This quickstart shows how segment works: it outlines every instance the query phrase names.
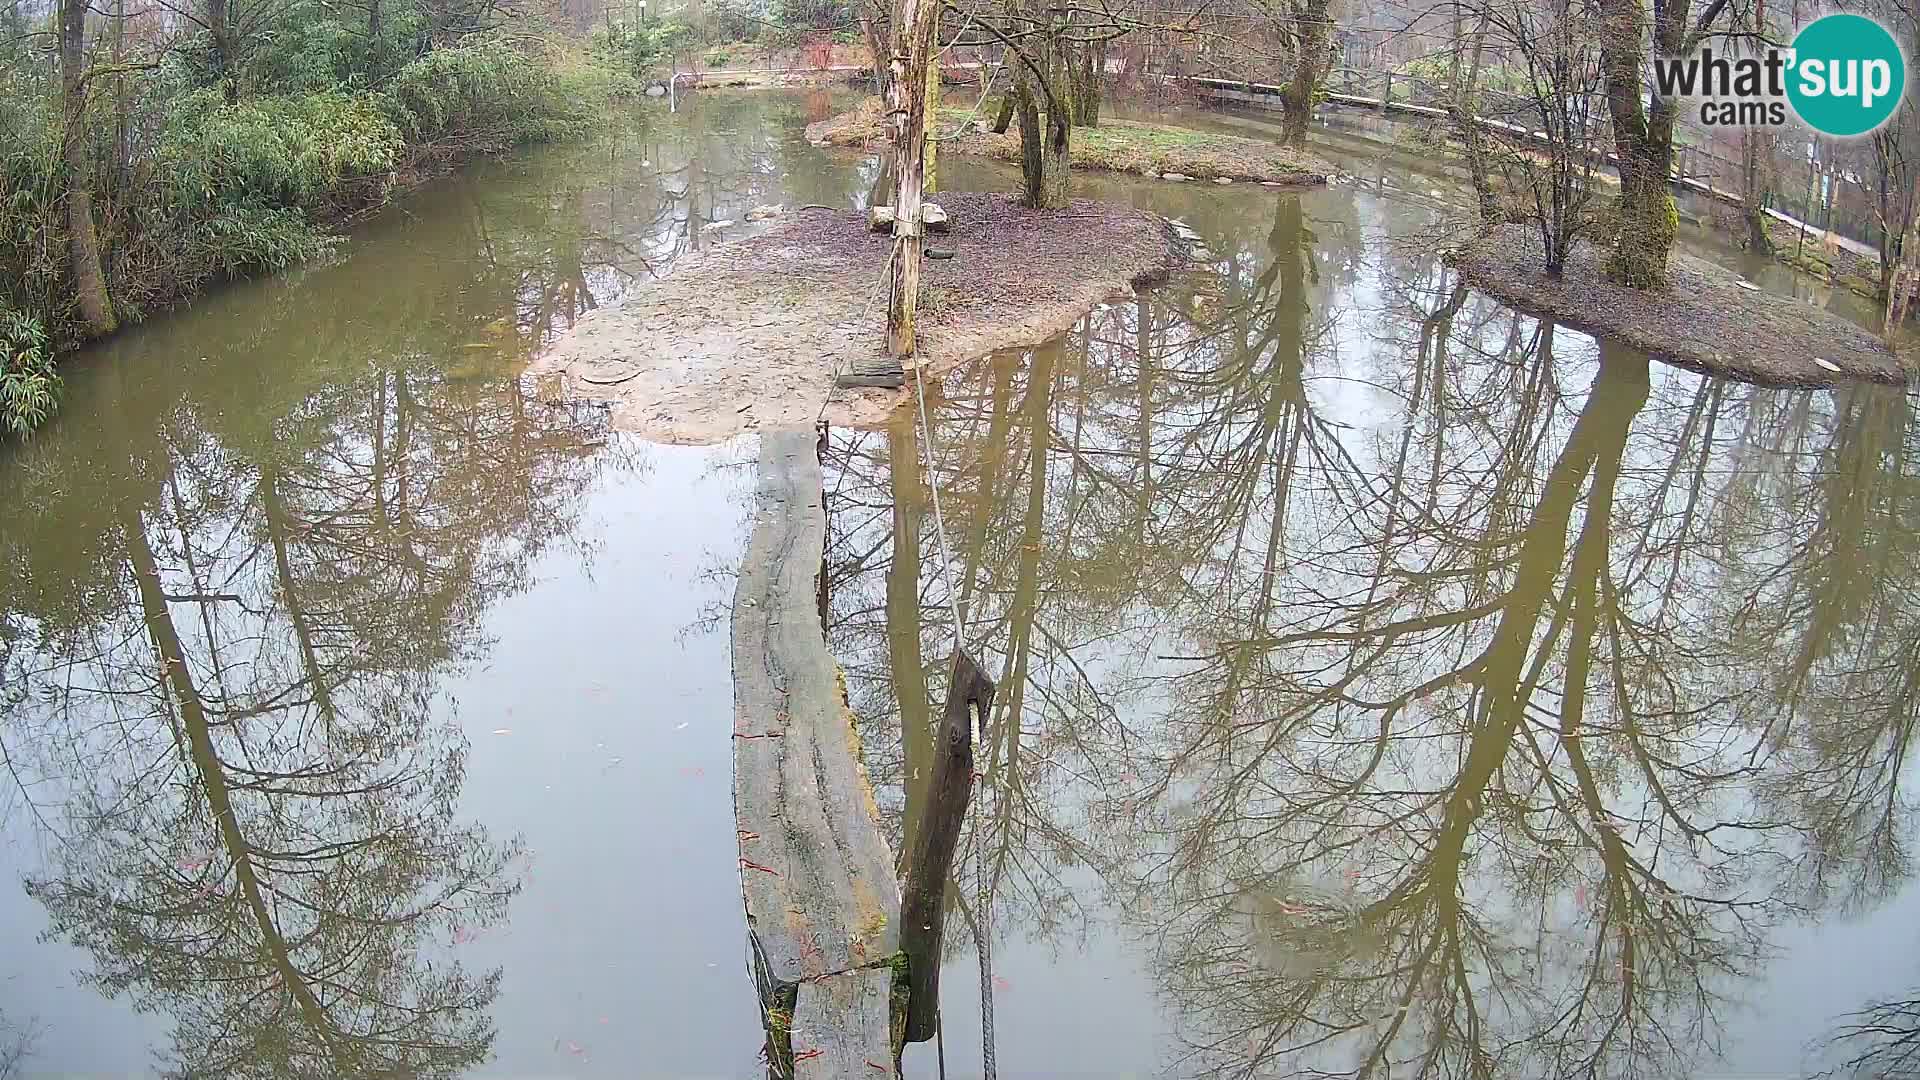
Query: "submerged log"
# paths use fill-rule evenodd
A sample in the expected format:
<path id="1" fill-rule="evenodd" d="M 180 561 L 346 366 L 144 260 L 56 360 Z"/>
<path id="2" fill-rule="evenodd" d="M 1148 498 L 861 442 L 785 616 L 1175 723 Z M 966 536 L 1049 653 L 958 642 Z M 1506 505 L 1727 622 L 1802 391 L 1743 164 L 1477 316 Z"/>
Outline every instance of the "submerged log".
<path id="1" fill-rule="evenodd" d="M 926 808 L 913 838 L 902 902 L 900 941 L 908 963 L 909 994 L 905 1041 L 918 1042 L 932 1039 L 937 1028 L 939 971 L 947 883 L 973 787 L 973 730 L 983 723 L 991 708 L 996 686 L 964 651 L 956 650 L 950 674 L 949 690 L 935 741 L 935 755 Z"/>

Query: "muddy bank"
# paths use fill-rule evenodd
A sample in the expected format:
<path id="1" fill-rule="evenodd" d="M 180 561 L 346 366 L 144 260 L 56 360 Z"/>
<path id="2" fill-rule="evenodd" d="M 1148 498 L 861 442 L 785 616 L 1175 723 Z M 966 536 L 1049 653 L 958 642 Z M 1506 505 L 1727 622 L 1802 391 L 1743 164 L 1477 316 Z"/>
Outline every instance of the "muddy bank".
<path id="1" fill-rule="evenodd" d="M 1335 167 L 1308 154 L 1261 140 L 1178 127 L 1105 119 L 1096 127 L 1075 127 L 1069 156 L 1076 167 L 1199 180 L 1225 179 L 1307 186 L 1325 184 Z M 1018 164 L 1022 158 L 1018 122 L 1005 135 L 991 132 L 991 117 L 985 109 L 940 109 L 936 129 L 941 136 L 940 152 L 987 157 Z M 872 97 L 848 113 L 809 125 L 805 133 L 811 142 L 862 148 L 886 146 L 891 136 L 885 126 L 885 105 Z"/>
<path id="2" fill-rule="evenodd" d="M 822 410 L 832 424 L 879 424 L 913 392 L 908 388 L 831 391 L 833 375 L 884 353 L 884 269 L 892 238 L 869 231 L 864 213 L 803 209 L 786 211 L 771 229 L 684 261 L 669 277 L 636 288 L 620 306 L 587 315 L 529 367 L 543 398 L 610 402 L 614 425 L 666 442 L 717 442 L 747 429 L 809 427 Z M 918 362 L 933 375 L 1001 348 L 1032 345 L 1069 327 L 1102 300 L 1169 271 L 1182 259 L 1183 247 L 1164 218 L 1128 207 L 1080 199 L 1063 211 L 1029 211 L 1007 196 L 953 193 L 936 196 L 953 220 L 952 234 L 933 239 L 956 257 L 923 263 Z"/>
<path id="3" fill-rule="evenodd" d="M 1503 301 L 1549 316 L 1573 328 L 1619 340 L 1664 361 L 1692 369 L 1774 385 L 1831 386 L 1852 377 L 1893 384 L 1906 381 L 1907 371 L 1877 335 L 1814 306 L 1745 287 L 1734 273 L 1676 251 L 1669 260 L 1670 286 L 1663 292 L 1647 292 L 1613 285 L 1601 273 L 1604 251 L 1584 241 L 1575 248 L 1558 280 L 1547 275 L 1537 234 L 1528 226 L 1508 225 L 1452 248 L 1445 257 L 1469 282 Z"/>

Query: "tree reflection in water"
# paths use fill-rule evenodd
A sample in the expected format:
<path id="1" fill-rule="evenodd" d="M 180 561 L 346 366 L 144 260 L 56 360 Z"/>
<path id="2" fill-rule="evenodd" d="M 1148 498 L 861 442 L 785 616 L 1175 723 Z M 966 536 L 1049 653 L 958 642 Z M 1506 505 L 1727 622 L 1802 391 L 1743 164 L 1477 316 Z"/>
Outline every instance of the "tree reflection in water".
<path id="1" fill-rule="evenodd" d="M 10 700 L 8 755 L 41 822 L 61 839 L 26 888 L 50 913 L 51 933 L 91 952 L 93 985 L 171 1018 L 173 1037 L 159 1064 L 170 1076 L 448 1076 L 488 1059 L 500 972 L 467 969 L 453 946 L 504 920 L 527 860 L 518 840 L 497 838 L 457 813 L 468 747 L 437 687 L 486 653 L 481 618 L 496 601 L 528 586 L 530 562 L 572 529 L 581 491 L 601 471 L 639 463 L 608 440 L 603 412 L 535 404 L 518 381 L 465 381 L 407 367 L 379 368 L 355 383 L 298 398 L 300 407 L 262 432 L 251 411 L 178 407 L 147 428 L 149 402 L 129 393 L 116 398 L 125 430 L 155 432 L 130 459 L 77 481 L 97 500 L 93 527 L 52 546 L 8 530 L 13 575 L 44 582 L 97 574 L 104 584 L 66 594 L 10 588 L 5 680 Z"/>
<path id="2" fill-rule="evenodd" d="M 1321 255 L 1298 198 L 1278 197 L 1262 250 L 1227 250 L 1218 273 L 1100 310 L 1061 341 L 956 374 L 934 405 L 941 457 L 922 480 L 913 429 L 837 434 L 829 456 L 831 644 L 848 665 L 850 694 L 899 831 L 915 816 L 915 777 L 949 645 L 945 593 L 922 486 L 942 489 L 970 645 L 1002 682 L 984 766 L 997 815 L 982 828 L 1002 927 L 1060 941 L 1085 930 L 1095 908 L 1126 912 L 1142 936 L 1179 1045 L 1172 1064 L 1188 1075 L 1686 1076 L 1709 1060 L 1727 1016 L 1757 983 L 1783 924 L 1874 904 L 1906 881 L 1911 818 L 1900 784 L 1913 725 L 1914 427 L 1903 395 L 1866 386 L 1816 394 L 1755 388 L 1669 369 L 1490 303 L 1423 258 L 1388 253 L 1377 271 Z M 1338 296 L 1382 297 L 1372 313 L 1335 309 Z M 1370 335 L 1367 365 L 1342 355 Z"/>

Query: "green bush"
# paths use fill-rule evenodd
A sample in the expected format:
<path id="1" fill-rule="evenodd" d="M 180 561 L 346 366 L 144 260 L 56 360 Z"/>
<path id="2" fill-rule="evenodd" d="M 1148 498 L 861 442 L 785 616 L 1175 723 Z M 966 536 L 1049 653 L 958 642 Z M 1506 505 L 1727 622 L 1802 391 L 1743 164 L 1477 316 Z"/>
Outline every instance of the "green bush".
<path id="1" fill-rule="evenodd" d="M 428 53 L 402 67 L 382 96 L 387 115 L 409 143 L 428 144 L 456 141 L 475 150 L 497 150 L 521 143 L 579 133 L 588 119 L 588 103 L 567 100 L 554 70 L 499 42 L 484 41 Z"/>
<path id="2" fill-rule="evenodd" d="M 216 84 L 203 49 L 176 49 L 121 88 L 95 90 L 83 134 L 94 162 L 94 219 L 110 296 L 123 323 L 188 298 L 214 279 L 277 269 L 322 255 L 338 241 L 325 226 L 386 196 L 396 184 L 463 155 L 584 132 L 611 98 L 639 92 L 634 63 L 592 63 L 564 50 L 530 52 L 481 38 L 421 54 L 424 7 L 390 0 L 380 32 L 369 39 L 365 15 L 327 0 L 293 0 L 271 33 L 259 34 Z M 0 431 L 23 433 L 49 416 L 59 397 L 51 358 L 84 339 L 69 272 L 58 90 L 38 67 L 0 69 Z M 647 40 L 622 43 L 629 54 L 673 47 L 687 32 L 676 23 L 648 28 Z"/>
<path id="3" fill-rule="evenodd" d="M 52 354 L 44 327 L 38 321 L 12 309 L 0 308 L 0 425 L 17 437 L 25 437 L 51 416 L 60 395 L 61 381 L 54 369 Z"/>
<path id="4" fill-rule="evenodd" d="M 333 91 L 294 96 L 257 98 L 225 105 L 214 90 L 204 90 L 179 98 L 159 152 L 161 177 L 174 189 L 175 200 L 184 206 L 228 200 L 259 199 L 279 206 L 308 207 L 347 178 L 386 173 L 394 168 L 405 145 L 401 134 L 376 97 Z"/>

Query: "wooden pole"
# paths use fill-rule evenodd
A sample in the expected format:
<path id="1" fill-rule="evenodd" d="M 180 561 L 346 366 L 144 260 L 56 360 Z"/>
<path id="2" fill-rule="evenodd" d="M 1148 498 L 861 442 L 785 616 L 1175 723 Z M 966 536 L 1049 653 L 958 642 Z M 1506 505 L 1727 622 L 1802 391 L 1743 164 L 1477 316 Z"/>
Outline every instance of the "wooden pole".
<path id="1" fill-rule="evenodd" d="M 925 1042 L 937 1032 L 939 968 L 943 937 L 945 895 L 961 829 L 972 794 L 974 761 L 971 730 L 988 717 L 996 686 L 964 651 L 955 649 L 948 692 L 935 743 L 935 753 L 925 809 L 911 842 L 911 855 L 902 894 L 901 948 L 908 960 L 909 997 L 904 1039 L 908 1042 Z"/>
<path id="2" fill-rule="evenodd" d="M 888 90 L 889 118 L 893 129 L 897 184 L 894 202 L 894 236 L 888 317 L 889 351 L 894 358 L 903 360 L 914 352 L 914 323 L 923 241 L 922 209 L 925 155 L 927 67 L 933 51 L 938 26 L 939 0 L 899 0 L 894 22 L 895 38 Z"/>

